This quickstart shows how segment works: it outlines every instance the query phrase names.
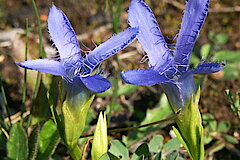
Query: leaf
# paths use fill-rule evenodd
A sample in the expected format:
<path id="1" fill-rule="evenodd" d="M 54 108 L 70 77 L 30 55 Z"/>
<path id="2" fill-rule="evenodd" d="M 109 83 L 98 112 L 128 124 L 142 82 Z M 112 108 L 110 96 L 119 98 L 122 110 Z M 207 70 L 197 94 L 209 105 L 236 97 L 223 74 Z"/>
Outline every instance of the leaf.
<path id="1" fill-rule="evenodd" d="M 160 99 L 159 104 L 161 107 L 162 108 L 157 107 L 159 108 L 147 109 L 147 113 L 145 118 L 141 123 L 141 125 L 150 123 L 158 121 L 167 117 L 171 114 L 172 114 L 172 111 L 169 102 L 168 104 L 168 100 L 166 94 L 162 94 L 161 98 Z"/>
<path id="2" fill-rule="evenodd" d="M 238 63 L 240 60 L 240 51 L 223 50 L 222 50 L 217 52 L 216 52 L 212 59 L 214 60 L 212 61 L 226 61 L 228 63 Z"/>
<path id="3" fill-rule="evenodd" d="M 202 46 L 200 52 L 201 57 L 202 59 L 206 59 L 210 53 L 212 48 L 211 44 L 206 44 Z"/>
<path id="4" fill-rule="evenodd" d="M 192 67 L 197 67 L 197 65 L 202 61 L 198 58 L 200 57 L 198 57 L 194 54 L 193 53 L 190 57 L 190 63 L 194 66 Z"/>
<path id="5" fill-rule="evenodd" d="M 171 153 L 167 155 L 166 160 L 177 160 L 179 154 L 176 152 L 171 152 Z"/>
<path id="6" fill-rule="evenodd" d="M 137 157 L 135 160 L 144 160 L 144 155 L 140 155 L 142 156 Z"/>
<path id="7" fill-rule="evenodd" d="M 227 121 L 223 121 L 219 123 L 217 129 L 218 132 L 227 132 L 231 127 L 231 123 Z"/>
<path id="8" fill-rule="evenodd" d="M 56 125 L 54 123 L 51 119 L 44 124 L 44 125 L 40 133 L 39 138 L 39 149 L 37 157 L 38 160 L 43 160 L 49 158 L 54 152 L 60 140 Z"/>
<path id="9" fill-rule="evenodd" d="M 163 138 L 164 140 L 163 136 L 159 135 L 157 135 L 153 137 L 149 143 L 149 148 L 150 152 L 156 153 L 160 152 L 163 146 Z"/>
<path id="10" fill-rule="evenodd" d="M 240 79 L 240 64 L 238 63 L 230 63 L 226 65 L 223 70 L 224 72 L 224 78 L 223 78 L 224 80 L 229 79 Z"/>
<path id="11" fill-rule="evenodd" d="M 51 114 L 49 107 L 50 109 L 47 96 L 47 89 L 45 84 L 41 81 L 40 84 L 36 99 L 35 98 L 34 103 L 32 117 L 32 125 L 34 125 L 38 123 L 42 123 L 48 119 L 50 118 L 50 112 Z M 50 78 L 49 76 L 44 78 L 46 80 Z M 40 106 L 42 107 L 39 107 Z"/>
<path id="12" fill-rule="evenodd" d="M 12 127 L 10 131 L 10 136 L 8 141 L 7 144 L 8 158 L 11 159 L 24 160 L 28 159 L 28 141 L 27 136 L 25 131 L 22 127 L 20 123 L 15 123 Z"/>
<path id="13" fill-rule="evenodd" d="M 213 41 L 217 44 L 225 44 L 228 40 L 229 38 L 227 34 L 220 34 L 222 33 L 218 34 L 215 36 L 215 41 Z"/>
<path id="14" fill-rule="evenodd" d="M 136 160 L 140 159 L 145 158 L 149 155 L 149 148 L 147 144 L 145 143 L 144 143 L 140 145 L 136 150 L 132 157 L 132 160 Z"/>
<path id="15" fill-rule="evenodd" d="M 39 141 L 40 125 L 41 124 L 37 124 L 32 131 L 30 136 L 29 139 L 29 145 L 28 143 L 29 149 L 29 158 L 27 159 L 32 160 L 36 159 L 37 153 L 38 151 Z"/>
<path id="16" fill-rule="evenodd" d="M 129 154 L 128 150 L 121 142 L 117 140 L 114 140 L 110 142 L 110 147 L 109 152 L 116 156 L 117 157 L 122 160 L 129 160 Z"/>
<path id="17" fill-rule="evenodd" d="M 222 143 L 223 142 L 219 140 L 215 142 L 212 146 L 213 150 L 212 148 L 209 152 L 212 153 L 217 152 L 221 150 L 226 146 L 224 145 L 226 144 Z"/>
<path id="18" fill-rule="evenodd" d="M 123 84 L 125 85 L 119 86 L 119 88 L 117 92 L 117 96 L 126 95 L 128 95 L 136 91 L 138 87 L 137 85 L 127 84 Z M 113 94 L 113 90 L 112 88 L 102 93 L 97 93 L 97 96 L 103 97 L 112 96 Z"/>
<path id="19" fill-rule="evenodd" d="M 98 160 L 121 160 L 109 152 L 108 152 L 104 154 L 100 157 L 100 159 Z"/>
<path id="20" fill-rule="evenodd" d="M 6 148 L 7 138 L 3 132 L 1 127 L 0 129 L 0 150 L 4 149 L 5 151 Z"/>
<path id="21" fill-rule="evenodd" d="M 230 143 L 234 144 L 238 144 L 239 142 L 236 138 L 230 135 L 224 135 L 223 138 Z"/>
<path id="22" fill-rule="evenodd" d="M 118 95 L 119 96 L 124 95 L 128 95 L 136 91 L 138 87 L 137 85 L 127 84 L 123 84 L 125 85 L 120 86 L 118 92 L 117 96 Z"/>
<path id="23" fill-rule="evenodd" d="M 161 156 L 162 158 L 161 153 L 160 151 L 159 153 L 154 156 L 153 159 L 154 160 L 162 160 Z"/>
<path id="24" fill-rule="evenodd" d="M 204 129 L 208 131 L 206 132 L 212 132 L 217 130 L 217 122 L 213 116 L 213 115 L 206 113 L 208 114 L 203 114 L 202 119 L 203 117 L 203 121 Z"/>
<path id="25" fill-rule="evenodd" d="M 164 153 L 167 152 L 171 152 L 179 148 L 181 144 L 180 145 L 180 141 L 176 138 L 174 138 L 170 140 L 165 144 L 164 144 L 162 152 Z"/>

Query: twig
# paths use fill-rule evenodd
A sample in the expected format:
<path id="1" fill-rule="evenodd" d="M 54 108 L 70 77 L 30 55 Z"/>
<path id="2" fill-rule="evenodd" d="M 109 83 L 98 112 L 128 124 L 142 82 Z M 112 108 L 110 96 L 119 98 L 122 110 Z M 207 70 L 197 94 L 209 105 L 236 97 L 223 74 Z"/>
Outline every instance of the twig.
<path id="1" fill-rule="evenodd" d="M 1 128 L 2 131 L 5 135 L 7 139 L 9 139 L 9 135 L 5 129 L 3 128 Z"/>
<path id="2" fill-rule="evenodd" d="M 20 115 L 21 117 L 21 112 L 19 112 L 15 114 L 10 117 L 11 120 L 13 124 L 14 124 L 20 120 L 21 119 Z M 30 111 L 27 111 L 23 113 L 23 118 L 27 117 L 30 113 Z M 8 118 L 7 118 L 4 119 L 8 124 L 9 120 Z"/>
<path id="3" fill-rule="evenodd" d="M 161 123 L 175 119 L 179 114 L 180 112 L 180 110 L 177 112 L 172 116 L 168 118 L 158 121 L 150 123 L 143 125 L 131 127 L 123 128 L 115 128 L 117 129 L 108 128 L 108 133 L 117 132 L 119 132 L 131 130 L 142 128 L 150 126 Z M 95 134 L 91 133 L 93 134 L 83 135 L 79 138 L 83 138 L 92 136 Z"/>
<path id="4" fill-rule="evenodd" d="M 85 144 L 83 148 L 82 155 L 82 156 L 81 160 L 85 160 L 84 154 L 86 153 L 87 148 L 89 144 L 92 139 L 93 138 L 89 138 Z"/>

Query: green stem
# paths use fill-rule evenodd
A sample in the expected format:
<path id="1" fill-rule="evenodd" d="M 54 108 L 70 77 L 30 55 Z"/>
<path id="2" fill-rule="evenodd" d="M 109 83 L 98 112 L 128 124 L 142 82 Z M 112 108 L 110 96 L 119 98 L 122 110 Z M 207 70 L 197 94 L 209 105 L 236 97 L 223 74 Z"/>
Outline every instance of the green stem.
<path id="1" fill-rule="evenodd" d="M 0 76 L 0 84 L 2 96 L 5 110 L 6 110 L 6 113 L 9 120 L 10 126 L 12 126 L 12 123 L 9 110 L 8 107 L 8 105 L 5 92 L 4 88 L 2 84 L 2 80 Z"/>
<path id="2" fill-rule="evenodd" d="M 21 125 L 23 122 L 23 114 L 25 110 L 26 93 L 27 83 L 27 69 L 24 69 L 24 78 L 23 87 L 22 98 L 21 113 Z M 29 45 L 28 40 L 28 19 L 26 19 L 26 39 L 25 54 L 25 61 L 27 61 L 28 53 L 28 43 Z"/>
<path id="3" fill-rule="evenodd" d="M 123 1 L 122 0 L 118 0 L 116 4 L 115 5 L 108 1 L 107 2 L 108 5 L 105 6 L 110 6 L 110 10 L 112 18 L 113 31 L 114 33 L 118 33 L 119 32 L 120 24 L 120 18 L 122 5 Z M 117 92 L 118 92 L 119 87 L 118 82 L 120 78 L 119 77 L 119 76 L 121 65 L 120 61 L 117 56 L 114 56 L 114 60 L 116 61 L 118 66 L 115 73 L 116 77 L 113 84 L 113 92 L 112 99 L 111 99 L 109 111 L 108 116 L 108 124 L 110 123 L 111 119 L 111 114 L 118 96 Z"/>
<path id="4" fill-rule="evenodd" d="M 42 38 L 42 30 L 40 18 L 38 10 L 36 4 L 34 0 L 32 0 L 32 4 L 34 9 L 35 15 L 37 19 L 38 28 L 39 36 L 39 58 L 44 58 L 46 57 L 43 51 Z M 39 89 L 41 78 L 41 74 L 38 70 L 37 77 L 37 79 L 36 80 L 34 92 L 32 100 L 32 104 L 30 110 L 30 115 L 28 119 L 27 128 L 29 127 L 31 123 L 32 116 L 31 112 L 32 113 L 35 102 L 35 100 L 37 96 Z"/>

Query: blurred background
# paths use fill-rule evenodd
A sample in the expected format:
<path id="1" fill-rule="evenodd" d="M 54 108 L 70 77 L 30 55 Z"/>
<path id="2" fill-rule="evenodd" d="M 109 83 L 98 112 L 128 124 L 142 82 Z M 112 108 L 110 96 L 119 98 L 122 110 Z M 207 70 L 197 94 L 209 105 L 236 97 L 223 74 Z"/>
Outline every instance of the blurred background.
<path id="1" fill-rule="evenodd" d="M 203 76 L 196 76 L 196 84 L 201 87 L 200 111 L 203 115 L 204 123 L 206 130 L 206 150 L 208 155 L 208 159 L 240 159 L 240 145 L 238 142 L 240 139 L 240 122 L 236 112 L 234 112 L 234 105 L 236 105 L 237 93 L 240 89 L 240 0 L 211 0 L 210 10 L 191 57 L 191 67 L 196 67 L 203 59 L 207 61 L 226 61 L 226 67 L 221 71 L 217 73 Z M 144 54 L 140 45 L 135 42 L 114 57 L 103 62 L 101 66 L 113 83 L 113 88 L 107 92 L 97 95 L 91 108 L 89 115 L 88 126 L 86 129 L 86 134 L 91 133 L 95 124 L 98 113 L 104 109 L 107 113 L 111 112 L 111 119 L 108 127 L 122 127 L 150 123 L 168 117 L 171 113 L 165 95 L 163 95 L 161 87 L 157 85 L 153 86 L 143 87 L 128 85 L 124 84 L 119 76 L 121 71 L 137 68 L 144 68 L 148 64 L 140 62 Z M 31 0 L 0 0 L 0 75 L 6 96 L 11 115 L 18 117 L 22 100 L 23 71 L 13 61 L 24 61 L 26 38 L 26 19 L 28 20 L 29 32 L 29 48 L 28 59 L 38 58 L 38 53 L 39 33 L 36 18 Z M 75 30 L 78 39 L 83 50 L 90 50 L 100 43 L 105 41 L 115 33 L 119 32 L 128 27 L 127 20 L 128 15 L 127 10 L 131 0 L 38 0 L 36 2 L 40 17 L 41 22 L 43 43 L 44 51 L 48 57 L 54 57 L 55 53 L 47 28 L 47 21 L 49 9 L 53 3 L 66 14 Z M 174 43 L 173 39 L 177 33 L 177 29 L 179 29 L 185 2 L 184 0 L 145 0 L 154 13 L 164 36 L 168 43 Z M 154 135 L 161 134 L 164 138 L 164 142 L 174 137 L 171 134 L 171 126 L 175 124 L 171 121 L 166 123 L 142 129 L 110 135 L 116 139 L 121 139 L 130 150 L 135 150 L 137 144 L 144 141 L 149 141 Z M 35 71 L 29 71 L 28 75 L 27 96 L 25 104 L 27 108 L 32 104 L 31 98 L 33 94 Z M 5 114 L 4 104 L 1 92 L 0 95 L 0 113 Z M 67 159 L 62 151 L 64 147 L 60 145 L 57 149 L 56 153 Z M 225 90 L 231 91 L 233 98 L 226 95 Z M 42 119 L 40 114 L 40 122 L 49 118 L 50 114 Z M 37 107 L 42 107 L 39 102 Z M 28 109 L 26 109 L 26 117 L 28 113 Z"/>

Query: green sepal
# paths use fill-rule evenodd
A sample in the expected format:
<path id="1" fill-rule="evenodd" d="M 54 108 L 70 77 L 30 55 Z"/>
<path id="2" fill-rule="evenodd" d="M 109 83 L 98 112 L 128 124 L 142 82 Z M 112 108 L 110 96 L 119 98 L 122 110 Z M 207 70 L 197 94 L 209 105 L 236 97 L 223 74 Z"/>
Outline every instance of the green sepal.
<path id="1" fill-rule="evenodd" d="M 192 95 L 192 96 L 188 104 L 180 113 L 176 119 L 177 124 L 179 128 L 179 132 L 176 128 L 174 131 L 179 139 L 183 145 L 187 150 L 190 156 L 193 160 L 203 160 L 204 158 L 204 133 L 202 124 L 202 120 L 200 112 L 198 108 L 198 104 L 200 97 L 200 88 L 196 94 L 197 95 Z"/>
<path id="2" fill-rule="evenodd" d="M 77 142 L 85 127 L 85 123 L 87 114 L 90 106 L 94 98 L 94 95 L 92 95 L 89 99 L 84 102 L 81 106 L 72 106 L 67 99 L 63 104 L 62 109 L 62 121 L 64 128 L 64 138 L 66 142 L 69 146 L 75 146 Z M 81 99 L 78 100 L 81 101 Z"/>

